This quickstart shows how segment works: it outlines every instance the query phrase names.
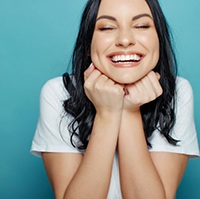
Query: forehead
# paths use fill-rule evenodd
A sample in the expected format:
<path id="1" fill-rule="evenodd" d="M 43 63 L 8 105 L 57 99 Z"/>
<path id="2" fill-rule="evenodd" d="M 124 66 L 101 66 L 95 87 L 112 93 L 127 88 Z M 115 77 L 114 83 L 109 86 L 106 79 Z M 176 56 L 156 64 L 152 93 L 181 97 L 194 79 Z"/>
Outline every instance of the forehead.
<path id="1" fill-rule="evenodd" d="M 152 16 L 151 11 L 148 5 L 145 0 L 101 0 L 100 7 L 99 6 L 98 16 L 103 15 L 105 14 L 114 16 L 135 15 L 143 13 L 146 13 Z"/>

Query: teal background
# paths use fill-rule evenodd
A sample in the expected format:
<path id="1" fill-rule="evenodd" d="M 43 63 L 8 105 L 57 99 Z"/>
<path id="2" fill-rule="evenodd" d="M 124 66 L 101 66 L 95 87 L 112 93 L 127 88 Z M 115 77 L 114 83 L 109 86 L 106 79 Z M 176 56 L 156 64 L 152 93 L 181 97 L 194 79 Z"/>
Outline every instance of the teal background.
<path id="1" fill-rule="evenodd" d="M 0 108 L 0 198 L 3 199 L 52 199 L 53 195 L 43 167 L 42 160 L 31 155 L 29 151 L 37 122 L 39 105 L 39 94 L 41 87 L 48 79 L 62 74 L 66 69 L 71 56 L 71 52 L 77 32 L 80 15 L 83 6 L 87 0 L 0 0 Z M 199 22 L 200 16 L 200 1 L 195 0 L 185 1 L 181 0 L 171 1 L 162 0 L 161 4 L 168 20 L 172 28 L 176 42 L 176 50 L 179 66 L 179 74 L 190 81 L 194 91 L 195 107 L 195 115 L 196 127 L 200 138 L 200 94 L 199 90 L 200 62 L 200 26 Z M 196 199 L 200 197 L 200 159 L 192 159 L 189 163 L 184 177 L 177 194 L 177 199 Z"/>

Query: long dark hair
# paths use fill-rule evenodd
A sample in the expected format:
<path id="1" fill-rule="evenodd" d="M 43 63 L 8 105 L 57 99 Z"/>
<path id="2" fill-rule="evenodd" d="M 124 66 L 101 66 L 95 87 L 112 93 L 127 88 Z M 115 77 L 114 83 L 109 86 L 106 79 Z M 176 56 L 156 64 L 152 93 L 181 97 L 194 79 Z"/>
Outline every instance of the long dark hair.
<path id="1" fill-rule="evenodd" d="M 85 150 L 87 146 L 93 125 L 93 121 L 96 113 L 95 108 L 86 96 L 83 89 L 84 81 L 84 72 L 91 63 L 90 51 L 91 43 L 96 21 L 98 11 L 100 3 L 100 0 L 88 0 L 83 13 L 78 34 L 73 53 L 72 60 L 72 74 L 64 73 L 63 78 L 64 86 L 71 96 L 63 103 L 65 111 L 73 117 L 73 119 L 68 127 L 70 133 L 72 145 L 76 147 L 80 150 Z M 151 147 L 151 143 L 147 140 L 152 134 L 155 129 L 158 129 L 163 136 L 167 139 L 170 144 L 176 145 L 177 141 L 171 137 L 170 132 L 175 122 L 175 86 L 177 67 L 176 60 L 172 46 L 171 37 L 165 17 L 157 0 L 146 0 L 147 3 L 152 13 L 160 45 L 160 55 L 159 60 L 154 70 L 161 75 L 160 82 L 163 89 L 163 94 L 155 100 L 145 105 L 141 106 L 141 110 L 145 135 L 148 146 Z M 75 137 L 78 138 L 78 142 L 73 141 Z"/>

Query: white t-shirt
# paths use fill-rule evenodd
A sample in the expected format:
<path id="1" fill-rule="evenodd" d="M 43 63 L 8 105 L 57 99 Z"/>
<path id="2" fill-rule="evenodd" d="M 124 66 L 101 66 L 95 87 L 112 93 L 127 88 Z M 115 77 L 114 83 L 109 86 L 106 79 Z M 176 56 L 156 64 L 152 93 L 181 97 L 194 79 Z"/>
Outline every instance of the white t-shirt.
<path id="1" fill-rule="evenodd" d="M 72 118 L 66 114 L 63 107 L 63 103 L 69 96 L 69 95 L 64 86 L 63 82 L 62 77 L 58 77 L 48 81 L 43 87 L 41 91 L 40 102 L 40 116 L 38 122 L 37 127 L 32 143 L 31 152 L 37 156 L 41 156 L 41 152 L 50 152 L 73 153 L 81 153 L 71 145 L 69 132 L 67 127 Z M 162 136 L 156 129 L 153 133 L 149 140 L 153 147 L 148 150 L 151 152 L 168 152 L 184 154 L 194 157 L 195 156 L 199 156 L 199 150 L 197 136 L 195 127 L 194 120 L 193 94 L 192 89 L 189 83 L 185 78 L 177 77 L 176 88 L 177 95 L 176 104 L 176 122 L 171 134 L 174 139 L 180 140 L 178 146 L 174 146 L 168 143 L 164 136 Z M 109 192 L 107 199 L 122 199 L 120 187 L 119 175 L 118 160 L 117 152 L 116 152 L 114 160 L 111 180 Z"/>

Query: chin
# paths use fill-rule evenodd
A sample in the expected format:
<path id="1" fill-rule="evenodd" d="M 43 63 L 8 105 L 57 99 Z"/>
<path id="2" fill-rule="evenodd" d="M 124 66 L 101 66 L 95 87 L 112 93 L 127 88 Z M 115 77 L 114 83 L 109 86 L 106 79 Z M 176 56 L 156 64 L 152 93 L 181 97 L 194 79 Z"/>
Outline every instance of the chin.
<path id="1" fill-rule="evenodd" d="M 114 81 L 120 84 L 131 84 L 139 80 L 141 78 L 136 78 L 130 77 L 132 78 L 113 78 Z"/>

